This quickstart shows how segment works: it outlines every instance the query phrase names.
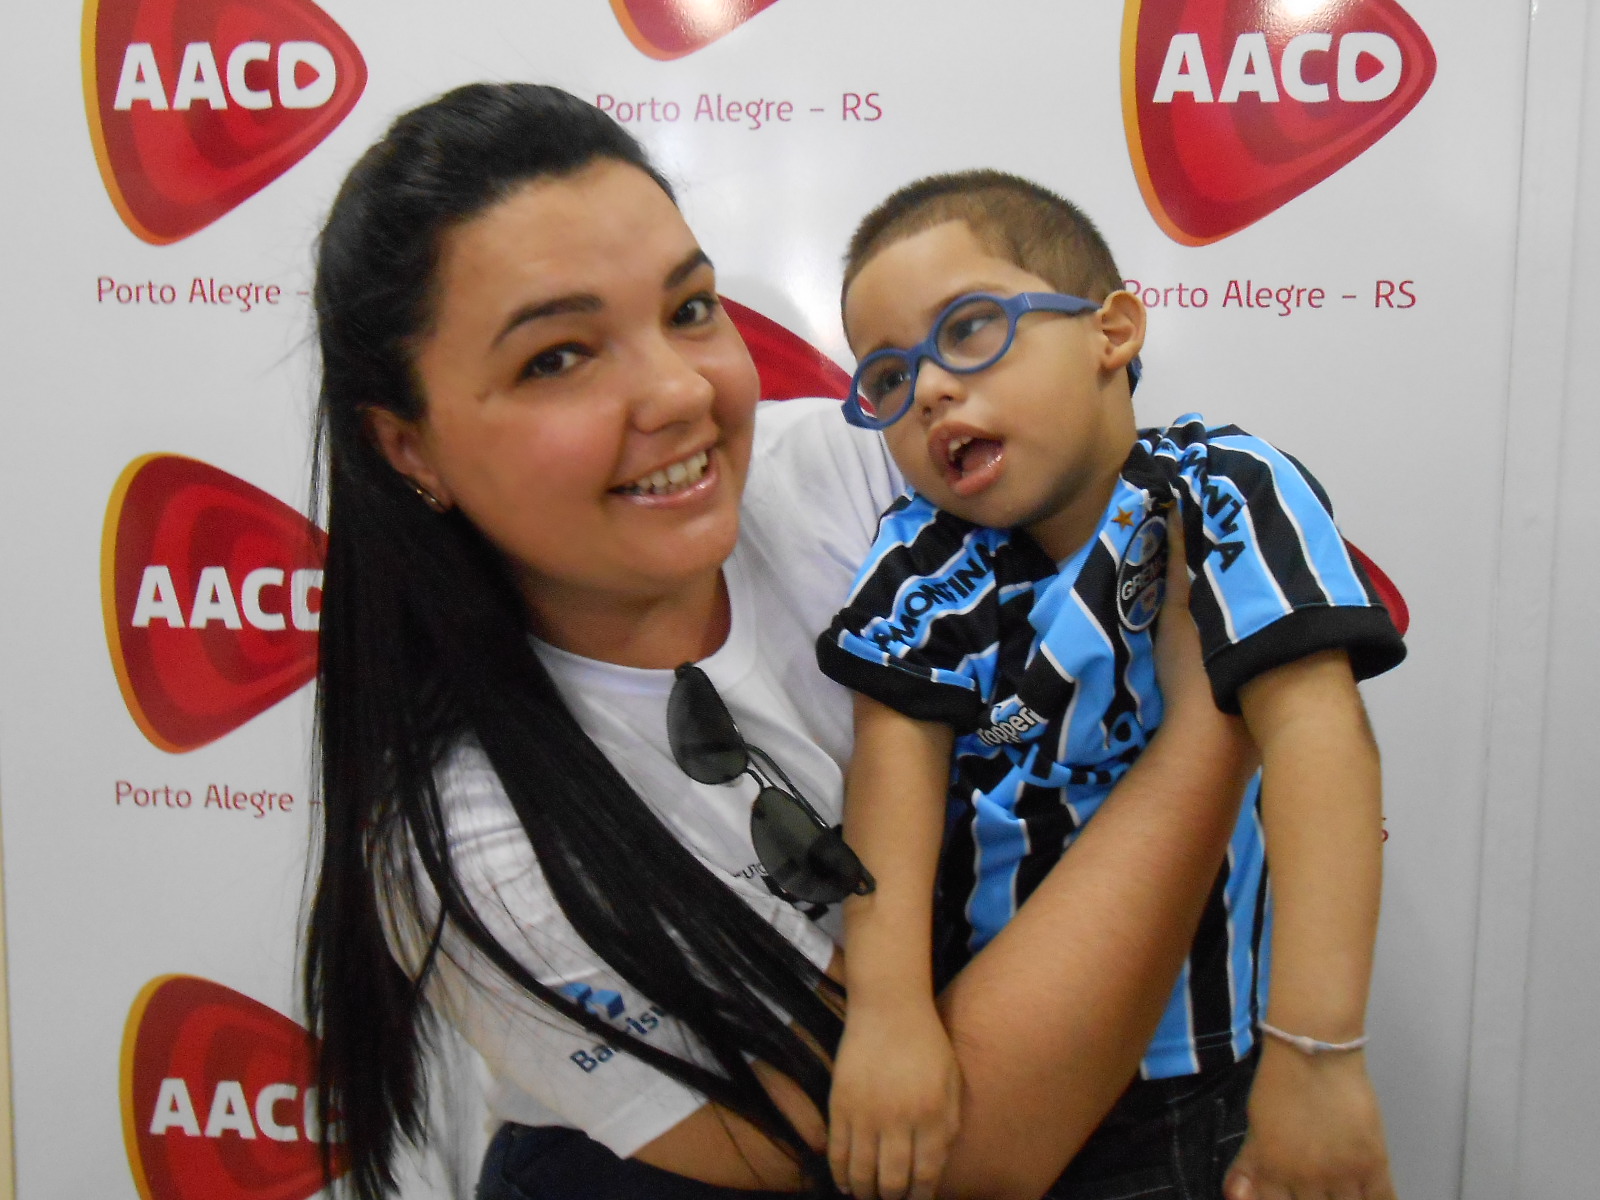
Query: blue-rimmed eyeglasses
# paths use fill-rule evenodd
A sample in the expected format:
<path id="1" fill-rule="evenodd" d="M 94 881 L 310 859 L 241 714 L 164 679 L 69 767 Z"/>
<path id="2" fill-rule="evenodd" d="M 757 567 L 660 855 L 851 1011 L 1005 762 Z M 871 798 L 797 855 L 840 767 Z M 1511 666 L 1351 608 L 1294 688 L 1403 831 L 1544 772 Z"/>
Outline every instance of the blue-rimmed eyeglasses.
<path id="1" fill-rule="evenodd" d="M 967 375 L 986 369 L 1000 360 L 1012 346 L 1021 314 L 1034 311 L 1076 315 L 1100 309 L 1102 303 L 1061 293 L 1025 292 L 1007 298 L 983 293 L 968 294 L 951 301 L 935 320 L 928 337 L 910 349 L 886 348 L 870 354 L 859 364 L 843 407 L 846 420 L 856 426 L 882 430 L 899 420 L 911 406 L 921 361 L 929 359 L 948 372 Z M 1137 358 L 1128 367 L 1131 385 L 1137 386 L 1140 369 Z"/>

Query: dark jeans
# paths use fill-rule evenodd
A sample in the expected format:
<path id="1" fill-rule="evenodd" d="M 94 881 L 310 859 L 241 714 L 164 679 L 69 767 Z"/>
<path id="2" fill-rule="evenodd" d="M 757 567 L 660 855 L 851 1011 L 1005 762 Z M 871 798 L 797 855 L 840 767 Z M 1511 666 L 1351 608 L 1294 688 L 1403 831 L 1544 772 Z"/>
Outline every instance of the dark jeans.
<path id="1" fill-rule="evenodd" d="M 1047 1194 L 1047 1200 L 1221 1200 L 1222 1181 L 1245 1136 L 1247 1121 L 1247 1102 L 1258 1056 L 1253 1052 L 1244 1062 L 1200 1075 L 1168 1080 L 1134 1081 Z"/>
<path id="2" fill-rule="evenodd" d="M 1047 1195 L 1047 1200 L 1219 1200 L 1222 1179 L 1244 1136 L 1246 1103 L 1254 1070 L 1254 1056 L 1242 1064 L 1197 1077 L 1133 1083 Z M 727 1189 L 691 1180 L 630 1159 L 621 1159 L 577 1130 L 560 1127 L 531 1127 L 507 1123 L 498 1130 L 486 1154 L 476 1191 L 476 1200 L 797 1200 L 794 1193 Z"/>
<path id="3" fill-rule="evenodd" d="M 476 1190 L 476 1200 L 798 1200 L 795 1193 L 722 1188 L 682 1177 L 631 1159 L 621 1159 L 577 1130 L 560 1127 L 532 1127 L 508 1123 L 502 1126 L 491 1141 Z"/>

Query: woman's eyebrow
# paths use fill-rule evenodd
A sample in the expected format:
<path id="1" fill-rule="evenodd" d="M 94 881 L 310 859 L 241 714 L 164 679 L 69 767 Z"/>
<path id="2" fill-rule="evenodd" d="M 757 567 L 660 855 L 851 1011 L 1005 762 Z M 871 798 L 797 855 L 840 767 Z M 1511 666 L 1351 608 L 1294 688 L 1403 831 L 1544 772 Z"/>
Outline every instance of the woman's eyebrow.
<path id="1" fill-rule="evenodd" d="M 680 285 L 701 266 L 712 267 L 712 262 L 701 248 L 697 247 L 666 275 L 662 289 L 670 290 Z"/>
<path id="2" fill-rule="evenodd" d="M 599 296 L 592 293 L 575 293 L 522 307 L 516 310 L 491 342 L 491 348 L 497 345 L 516 328 L 531 321 L 551 316 L 575 313 L 589 313 L 599 311 L 604 305 Z"/>
<path id="3" fill-rule="evenodd" d="M 558 315 L 596 312 L 603 308 L 603 301 L 595 293 L 574 293 L 521 307 L 513 313 L 490 344 L 494 347 L 516 328 L 531 321 Z M 699 268 L 712 266 L 711 261 L 702 249 L 697 247 L 669 271 L 664 280 L 663 290 L 669 290 L 680 285 Z"/>

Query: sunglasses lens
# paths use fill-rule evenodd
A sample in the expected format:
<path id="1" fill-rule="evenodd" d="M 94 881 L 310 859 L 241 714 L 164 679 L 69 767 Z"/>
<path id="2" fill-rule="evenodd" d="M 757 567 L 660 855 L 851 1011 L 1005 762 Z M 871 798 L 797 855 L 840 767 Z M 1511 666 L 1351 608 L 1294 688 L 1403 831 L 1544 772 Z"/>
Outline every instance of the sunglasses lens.
<path id="1" fill-rule="evenodd" d="M 751 835 L 759 859 L 772 881 L 791 896 L 809 903 L 832 904 L 853 893 L 869 890 L 870 877 L 837 831 L 820 824 L 792 796 L 775 787 L 762 788 L 752 808 Z"/>
<path id="2" fill-rule="evenodd" d="M 698 782 L 709 784 L 725 784 L 743 774 L 748 762 L 746 746 L 726 707 L 709 679 L 697 666 L 685 664 L 679 668 L 667 705 L 668 739 L 674 758 L 681 770 Z"/>
<path id="3" fill-rule="evenodd" d="M 751 811 L 751 839 L 769 883 L 788 899 L 815 904 L 832 904 L 851 894 L 867 894 L 876 884 L 835 828 L 831 830 L 797 797 L 756 777 L 762 785 Z M 667 706 L 668 741 L 678 767 L 699 783 L 725 784 L 750 771 L 752 752 L 770 770 L 782 777 L 782 771 L 762 751 L 747 745 L 710 679 L 691 662 L 678 666 Z"/>

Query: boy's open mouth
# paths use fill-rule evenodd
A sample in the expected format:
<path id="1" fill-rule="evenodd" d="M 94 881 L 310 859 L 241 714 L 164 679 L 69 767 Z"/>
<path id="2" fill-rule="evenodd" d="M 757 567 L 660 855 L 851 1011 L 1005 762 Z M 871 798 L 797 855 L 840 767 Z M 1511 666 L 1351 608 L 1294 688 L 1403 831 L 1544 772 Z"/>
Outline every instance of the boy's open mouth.
<path id="1" fill-rule="evenodd" d="M 972 434 L 962 433 L 952 436 L 935 438 L 930 450 L 935 466 L 943 472 L 947 483 L 957 494 L 966 495 L 986 487 L 997 474 L 1004 451 L 1004 442 Z"/>

